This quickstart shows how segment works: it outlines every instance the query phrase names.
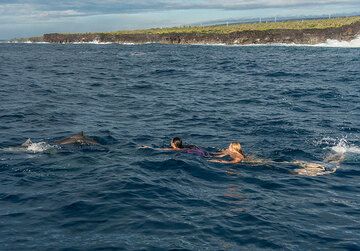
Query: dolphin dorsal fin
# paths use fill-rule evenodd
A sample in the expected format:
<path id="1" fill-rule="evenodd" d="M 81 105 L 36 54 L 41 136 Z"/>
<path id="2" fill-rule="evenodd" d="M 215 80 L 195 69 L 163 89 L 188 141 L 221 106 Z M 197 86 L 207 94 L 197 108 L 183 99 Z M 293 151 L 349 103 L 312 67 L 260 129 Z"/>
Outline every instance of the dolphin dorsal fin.
<path id="1" fill-rule="evenodd" d="M 32 143 L 31 139 L 29 138 L 20 146 L 26 147 L 30 146 Z"/>

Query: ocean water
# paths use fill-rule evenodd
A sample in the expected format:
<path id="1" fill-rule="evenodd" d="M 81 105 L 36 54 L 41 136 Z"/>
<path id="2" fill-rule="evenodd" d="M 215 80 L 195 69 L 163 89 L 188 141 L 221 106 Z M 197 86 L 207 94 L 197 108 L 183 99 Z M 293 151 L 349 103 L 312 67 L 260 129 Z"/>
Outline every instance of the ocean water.
<path id="1" fill-rule="evenodd" d="M 253 250 L 360 250 L 360 244 L 360 67 L 360 49 L 343 48 L 258 46 L 252 47 L 217 46 L 135 45 L 104 45 L 0 44 L 0 250 Z M 237 140 L 242 143 L 245 153 L 277 162 L 255 165 L 247 163 L 232 165 L 210 163 L 208 159 L 189 154 L 138 148 L 142 145 L 166 147 L 173 136 L 179 136 L 186 142 L 213 151 L 226 147 L 231 141 Z M 344 154 L 345 158 L 335 173 L 311 177 L 294 174 L 293 159 L 321 163 L 330 152 Z M 101 146 L 81 147 L 77 146 L 59 147 L 52 142 L 81 131 L 99 141 Z M 18 148 L 29 137 L 36 144 L 27 149 Z"/>

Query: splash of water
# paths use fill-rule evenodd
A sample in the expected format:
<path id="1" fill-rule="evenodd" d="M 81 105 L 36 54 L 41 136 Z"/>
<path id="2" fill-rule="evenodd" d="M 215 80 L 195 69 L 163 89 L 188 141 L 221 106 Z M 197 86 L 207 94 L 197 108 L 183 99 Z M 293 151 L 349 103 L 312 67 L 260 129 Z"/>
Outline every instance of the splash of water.
<path id="1" fill-rule="evenodd" d="M 325 43 L 321 43 L 313 45 L 307 44 L 297 44 L 293 43 L 289 44 L 284 43 L 262 44 L 256 44 L 238 45 L 236 44 L 232 45 L 220 43 L 202 43 L 200 44 L 196 43 L 191 45 L 214 46 L 251 46 L 249 47 L 258 46 L 290 46 L 301 47 L 305 46 L 314 47 L 322 47 L 345 48 L 360 48 L 360 35 L 354 39 L 350 41 L 337 41 L 339 40 L 328 39 Z M 132 45 L 136 45 L 136 43 L 118 42 L 103 42 L 96 39 L 95 40 L 87 42 L 73 42 L 70 44 L 85 44 L 106 45 L 113 44 Z M 48 44 L 48 42 L 39 42 L 26 41 L 21 43 L 38 44 Z M 152 42 L 146 42 L 148 43 L 143 43 L 146 44 L 152 44 Z M 13 41 L 10 43 L 18 43 L 17 41 Z"/>
<path id="2" fill-rule="evenodd" d="M 10 147 L 2 149 L 0 150 L 7 152 L 18 152 L 35 153 L 41 153 L 47 151 L 51 149 L 56 148 L 56 146 L 51 145 L 45 142 L 39 142 L 37 143 L 32 143 L 27 146 L 15 147 Z"/>
<path id="3" fill-rule="evenodd" d="M 205 44 L 194 44 L 194 45 L 215 46 L 238 46 L 243 47 L 243 46 L 247 47 L 247 46 L 251 47 L 258 46 L 276 46 L 303 47 L 323 47 L 344 48 L 360 48 L 360 35 L 354 39 L 350 41 L 341 41 L 337 40 L 329 39 L 324 43 L 314 44 L 306 44 L 286 43 L 281 43 L 261 44 L 251 44 L 241 45 L 233 44 L 235 45 L 224 44 L 218 43 L 220 44 L 211 44 L 213 43 Z"/>
<path id="4" fill-rule="evenodd" d="M 338 144 L 330 148 L 335 152 L 341 154 L 351 153 L 356 154 L 360 154 L 360 147 L 352 145 L 349 144 L 346 139 L 341 139 Z"/>
<path id="5" fill-rule="evenodd" d="M 39 142 L 37 143 L 33 143 L 26 147 L 26 149 L 28 152 L 37 153 L 46 151 L 54 147 L 50 145 L 45 142 Z"/>
<path id="6" fill-rule="evenodd" d="M 327 137 L 313 143 L 318 146 L 320 145 L 324 146 L 325 145 L 327 149 L 331 148 L 331 153 L 329 153 L 323 162 L 319 163 L 315 163 L 303 161 L 295 161 L 294 163 L 301 167 L 297 169 L 294 172 L 299 175 L 312 176 L 326 175 L 328 174 L 335 173 L 345 158 L 347 153 L 360 153 L 360 148 L 349 144 L 346 138 L 336 139 Z"/>
<path id="7" fill-rule="evenodd" d="M 355 39 L 348 41 L 341 41 L 337 40 L 329 39 L 324 43 L 314 44 L 313 45 L 309 44 L 294 44 L 296 43 L 286 44 L 280 43 L 270 44 L 270 46 L 287 46 L 304 47 L 302 46 L 311 47 L 321 47 L 340 48 L 360 48 L 360 35 L 355 38 Z M 269 46 L 269 44 L 264 44 L 264 46 Z M 251 45 L 249 46 L 253 46 L 255 45 Z"/>
<path id="8" fill-rule="evenodd" d="M 350 41 L 341 41 L 329 39 L 324 43 L 321 43 L 313 46 L 324 47 L 334 47 L 351 48 L 360 48 L 360 34 L 358 37 Z"/>
<path id="9" fill-rule="evenodd" d="M 334 153 L 343 155 L 347 153 L 360 154 L 360 147 L 354 145 L 348 142 L 347 137 L 340 138 L 336 138 L 326 137 L 318 141 L 314 142 L 316 146 L 317 145 L 322 145 L 326 147 L 324 148 L 330 148 L 333 152 Z"/>
<path id="10" fill-rule="evenodd" d="M 71 44 L 92 44 L 101 45 L 114 44 L 111 42 L 103 42 L 96 39 L 95 40 L 87 42 L 74 42 Z"/>

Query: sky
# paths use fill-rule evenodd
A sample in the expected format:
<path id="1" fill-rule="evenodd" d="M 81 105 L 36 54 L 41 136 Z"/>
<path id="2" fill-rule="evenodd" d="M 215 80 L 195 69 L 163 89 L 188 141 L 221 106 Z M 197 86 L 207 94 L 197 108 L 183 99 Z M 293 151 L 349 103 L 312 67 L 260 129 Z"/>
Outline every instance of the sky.
<path id="1" fill-rule="evenodd" d="M 137 0 L 127 1 L 123 0 L 0 0 L 0 39 L 6 39 L 35 36 L 53 32 L 83 32 L 106 31 L 137 29 L 156 27 L 169 27 L 221 21 L 255 18 L 304 16 L 315 15 L 326 15 L 360 13 L 360 0 L 255 0 Z"/>

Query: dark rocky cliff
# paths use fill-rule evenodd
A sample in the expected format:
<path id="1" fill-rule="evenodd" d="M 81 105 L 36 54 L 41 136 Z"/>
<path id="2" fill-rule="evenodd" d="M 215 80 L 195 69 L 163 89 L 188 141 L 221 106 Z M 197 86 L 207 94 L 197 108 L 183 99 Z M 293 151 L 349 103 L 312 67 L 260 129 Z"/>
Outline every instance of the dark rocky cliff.
<path id="1" fill-rule="evenodd" d="M 57 43 L 92 42 L 92 41 L 118 43 L 151 43 L 174 44 L 262 44 L 279 43 L 312 44 L 316 44 L 326 42 L 326 40 L 331 39 L 342 41 L 349 41 L 360 35 L 360 21 L 349 25 L 344 26 L 337 28 L 315 29 L 292 30 L 284 29 L 261 31 L 249 31 L 235 32 L 227 34 L 208 34 L 186 33 L 151 34 L 124 34 L 102 33 L 65 34 L 54 33 L 50 34 L 46 34 L 42 37 L 44 42 Z"/>

